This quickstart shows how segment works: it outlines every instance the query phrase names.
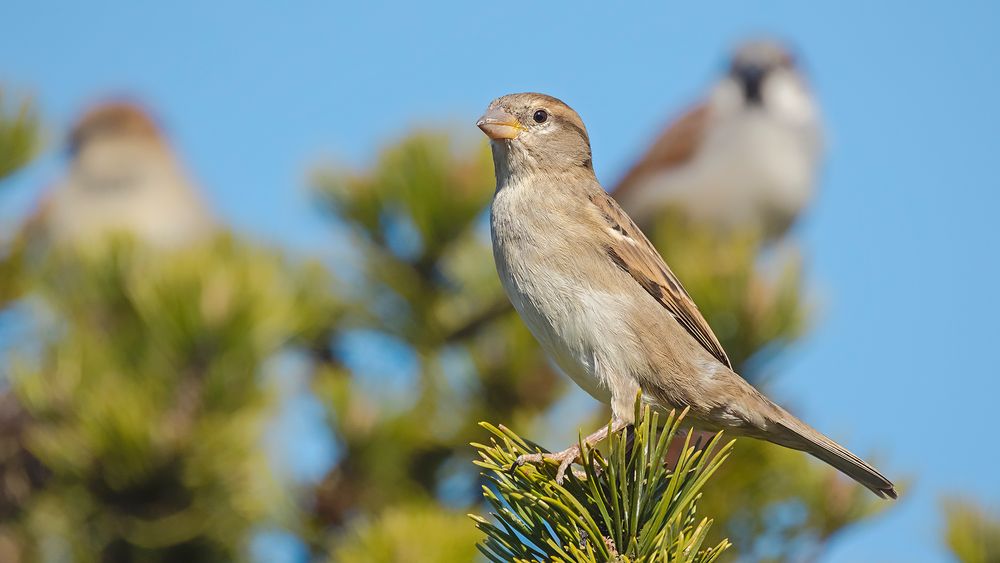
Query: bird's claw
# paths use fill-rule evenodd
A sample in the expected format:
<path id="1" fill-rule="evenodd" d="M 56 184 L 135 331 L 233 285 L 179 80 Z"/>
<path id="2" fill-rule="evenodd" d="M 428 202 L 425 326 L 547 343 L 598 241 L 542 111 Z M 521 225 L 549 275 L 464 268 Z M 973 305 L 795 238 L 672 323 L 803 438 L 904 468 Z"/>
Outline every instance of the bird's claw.
<path id="1" fill-rule="evenodd" d="M 515 462 L 515 467 L 519 467 L 529 463 L 539 463 L 543 461 L 552 461 L 560 463 L 557 471 L 556 478 L 557 484 L 563 484 L 566 472 L 570 467 L 580 456 L 580 449 L 579 445 L 575 445 L 560 452 L 550 453 L 543 453 L 525 454 L 518 456 Z M 579 476 L 574 472 L 574 476 Z"/>
<path id="2" fill-rule="evenodd" d="M 533 454 L 524 454 L 517 457 L 515 463 L 515 467 L 519 467 L 529 463 L 540 463 L 544 458 L 546 454 L 540 453 L 535 453 Z"/>

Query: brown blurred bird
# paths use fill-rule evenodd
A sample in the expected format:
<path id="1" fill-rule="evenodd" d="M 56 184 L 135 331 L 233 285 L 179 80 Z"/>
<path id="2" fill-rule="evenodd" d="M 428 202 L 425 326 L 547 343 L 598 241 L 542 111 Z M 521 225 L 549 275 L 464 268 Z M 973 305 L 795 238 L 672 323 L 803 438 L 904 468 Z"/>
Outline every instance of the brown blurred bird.
<path id="1" fill-rule="evenodd" d="M 614 432 L 633 422 L 633 400 L 641 388 L 644 400 L 661 409 L 690 409 L 689 417 L 697 427 L 761 439 L 813 454 L 883 497 L 897 497 L 892 483 L 869 465 L 769 400 L 732 370 L 730 361 L 698 308 L 642 232 L 603 189 L 594 175 L 588 133 L 578 114 L 559 100 L 540 93 L 506 95 L 493 101 L 477 124 L 491 139 L 497 185 L 491 211 L 493 250 L 499 277 L 511 302 L 551 358 L 587 392 L 612 406 Z M 556 454 L 523 456 L 520 462 L 554 459 L 560 463 L 558 479 L 579 454 L 578 445 Z M 606 437 L 607 426 L 585 438 L 592 444 Z"/>
<path id="2" fill-rule="evenodd" d="M 822 154 L 822 130 L 817 104 L 787 49 L 774 41 L 758 40 L 744 43 L 734 51 L 727 74 L 721 78 L 707 96 L 669 126 L 611 192 L 638 224 L 645 228 L 668 206 L 675 207 L 693 220 L 723 232 L 752 229 L 771 239 L 784 233 L 813 197 Z"/>
<path id="3" fill-rule="evenodd" d="M 154 121 L 140 106 L 126 102 L 113 102 L 97 106 L 85 113 L 72 130 L 68 142 L 69 164 L 66 176 L 46 196 L 37 214 L 31 221 L 56 246 L 77 248 L 99 242 L 112 233 L 127 233 L 149 246 L 172 248 L 204 239 L 215 229 L 215 222 Z"/>

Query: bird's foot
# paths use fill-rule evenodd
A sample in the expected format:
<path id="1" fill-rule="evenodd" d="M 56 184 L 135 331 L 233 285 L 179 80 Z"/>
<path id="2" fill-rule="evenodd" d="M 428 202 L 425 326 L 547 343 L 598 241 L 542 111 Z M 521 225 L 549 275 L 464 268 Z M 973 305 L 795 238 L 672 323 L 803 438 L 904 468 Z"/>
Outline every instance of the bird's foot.
<path id="1" fill-rule="evenodd" d="M 539 463 L 545 461 L 554 461 L 559 463 L 556 479 L 558 484 L 563 484 L 566 471 L 580 456 L 581 452 L 579 443 L 574 445 L 560 452 L 525 454 L 518 457 L 512 469 L 522 466 L 527 463 Z M 609 432 L 618 432 L 629 425 L 624 420 L 616 418 L 610 427 L 605 425 L 581 441 L 591 447 L 607 437 Z M 582 471 L 574 471 L 574 475 L 581 479 L 586 478 L 586 473 Z"/>
<path id="2" fill-rule="evenodd" d="M 545 453 L 525 454 L 518 457 L 515 463 L 518 467 L 522 466 L 528 463 L 540 463 L 544 461 L 550 461 L 557 462 L 559 466 L 556 476 L 556 482 L 561 485 L 563 483 L 567 469 L 579 458 L 581 452 L 579 444 L 576 444 L 560 452 L 550 453 Z"/>

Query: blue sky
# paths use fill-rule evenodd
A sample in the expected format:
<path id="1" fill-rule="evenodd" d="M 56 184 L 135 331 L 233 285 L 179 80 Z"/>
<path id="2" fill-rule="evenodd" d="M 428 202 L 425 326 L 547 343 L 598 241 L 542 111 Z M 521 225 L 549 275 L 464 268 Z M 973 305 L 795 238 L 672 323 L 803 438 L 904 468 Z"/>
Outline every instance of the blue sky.
<path id="1" fill-rule="evenodd" d="M 948 557 L 938 544 L 940 495 L 957 491 L 989 503 L 1000 504 L 999 453 L 993 445 L 1000 371 L 992 357 L 999 336 L 1000 229 L 996 219 L 1000 188 L 995 167 L 1000 139 L 999 4 L 987 2 L 845 1 L 822 4 L 796 1 L 637 2 L 621 8 L 586 3 L 466 2 L 384 4 L 196 2 L 186 0 L 159 4 L 124 2 L 17 2 L 5 7 L 0 45 L 0 83 L 37 95 L 54 141 L 81 107 L 108 94 L 131 93 L 154 107 L 220 214 L 243 231 L 312 251 L 327 252 L 331 236 L 307 205 L 305 170 L 324 157 L 364 165 L 379 146 L 415 126 L 453 126 L 480 143 L 472 124 L 490 98 L 513 91 L 534 90 L 561 96 L 581 113 L 593 138 L 595 170 L 606 183 L 613 181 L 666 119 L 698 95 L 717 71 L 732 41 L 764 31 L 796 43 L 824 107 L 830 147 L 821 196 L 797 234 L 807 250 L 819 313 L 814 332 L 787 359 L 777 392 L 820 428 L 842 438 L 859 452 L 879 451 L 888 475 L 912 477 L 914 484 L 886 517 L 849 533 L 835 544 L 826 561 L 941 561 Z M 23 210 L 60 168 L 52 153 L 16 179 L 0 213 L 5 219 Z"/>

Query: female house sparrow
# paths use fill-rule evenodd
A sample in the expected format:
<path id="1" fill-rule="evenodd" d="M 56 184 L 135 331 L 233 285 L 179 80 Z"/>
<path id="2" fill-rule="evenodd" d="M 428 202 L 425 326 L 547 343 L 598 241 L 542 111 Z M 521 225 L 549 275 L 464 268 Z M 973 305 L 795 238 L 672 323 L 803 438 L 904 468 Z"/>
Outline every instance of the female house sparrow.
<path id="1" fill-rule="evenodd" d="M 676 207 L 692 219 L 720 231 L 754 230 L 771 239 L 782 235 L 813 198 L 822 155 L 822 129 L 817 103 L 787 48 L 771 39 L 746 42 L 734 51 L 728 69 L 705 98 L 667 127 L 611 192 L 639 225 L 646 227 L 667 205 Z"/>
<path id="2" fill-rule="evenodd" d="M 588 132 L 577 113 L 557 98 L 535 93 L 510 94 L 494 100 L 477 124 L 491 139 L 497 185 L 491 209 L 492 241 L 497 270 L 505 291 L 530 330 L 553 360 L 593 397 L 611 404 L 614 432 L 633 422 L 633 400 L 641 388 L 644 400 L 661 409 L 689 408 L 690 419 L 696 426 L 764 440 L 809 453 L 861 483 L 881 497 L 897 497 L 893 484 L 875 469 L 769 400 L 734 372 L 723 348 L 692 300 L 642 232 L 603 189 L 594 175 Z M 560 463 L 558 480 L 580 453 L 577 445 L 556 454 L 524 456 L 519 462 L 553 459 Z M 607 426 L 585 438 L 590 445 L 607 435 Z"/>

